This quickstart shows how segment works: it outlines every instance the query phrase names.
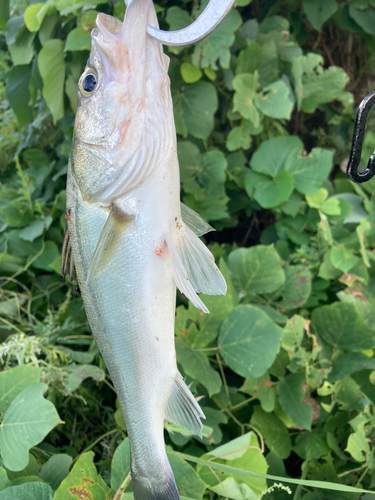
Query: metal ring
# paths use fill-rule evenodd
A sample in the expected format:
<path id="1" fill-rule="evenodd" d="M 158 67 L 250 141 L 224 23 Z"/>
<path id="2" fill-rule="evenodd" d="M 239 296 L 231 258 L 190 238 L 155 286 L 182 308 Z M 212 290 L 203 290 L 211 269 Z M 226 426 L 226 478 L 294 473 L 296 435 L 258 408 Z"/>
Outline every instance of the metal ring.
<path id="1" fill-rule="evenodd" d="M 231 8 L 235 0 L 210 0 L 203 12 L 200 15 L 192 24 L 178 31 L 169 31 L 169 32 L 157 29 L 149 25 L 147 29 L 149 34 L 154 38 L 166 45 L 173 46 L 183 46 L 192 44 L 204 38 L 216 28 L 219 23 L 223 20 Z M 126 0 L 126 4 L 128 7 L 133 0 Z"/>

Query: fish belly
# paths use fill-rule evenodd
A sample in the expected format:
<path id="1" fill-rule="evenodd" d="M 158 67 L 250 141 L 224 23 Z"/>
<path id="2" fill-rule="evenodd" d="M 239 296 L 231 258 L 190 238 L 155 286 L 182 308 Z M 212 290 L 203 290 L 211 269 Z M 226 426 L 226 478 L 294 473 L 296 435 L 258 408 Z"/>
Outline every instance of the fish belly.
<path id="1" fill-rule="evenodd" d="M 123 204 L 134 210 L 135 216 L 119 233 L 117 239 L 110 250 L 110 257 L 98 274 L 94 272 L 87 283 L 87 274 L 96 245 L 109 214 L 109 210 L 84 200 L 72 174 L 68 177 L 67 204 L 70 215 L 69 227 L 74 262 L 87 316 L 95 338 L 110 374 L 119 399 L 131 445 L 132 471 L 143 482 L 163 482 L 171 473 L 165 450 L 163 431 L 165 411 L 177 372 L 174 343 L 175 290 L 170 261 L 159 254 L 169 222 L 179 215 L 179 184 L 166 186 L 161 194 L 157 189 L 157 179 L 151 179 L 128 197 Z"/>

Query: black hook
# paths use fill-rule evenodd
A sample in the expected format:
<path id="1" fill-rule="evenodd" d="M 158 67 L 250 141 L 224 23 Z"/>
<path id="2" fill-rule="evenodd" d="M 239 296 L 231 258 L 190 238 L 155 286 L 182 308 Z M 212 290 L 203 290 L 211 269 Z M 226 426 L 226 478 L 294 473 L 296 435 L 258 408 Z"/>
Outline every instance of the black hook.
<path id="1" fill-rule="evenodd" d="M 367 118 L 370 110 L 375 103 L 375 92 L 372 92 L 364 98 L 360 104 L 358 109 L 354 128 L 351 152 L 347 168 L 347 174 L 352 181 L 358 183 L 362 183 L 371 179 L 375 174 L 375 150 L 368 162 L 367 168 L 361 173 L 358 172 L 358 167 L 360 163 L 362 149 L 366 126 Z"/>

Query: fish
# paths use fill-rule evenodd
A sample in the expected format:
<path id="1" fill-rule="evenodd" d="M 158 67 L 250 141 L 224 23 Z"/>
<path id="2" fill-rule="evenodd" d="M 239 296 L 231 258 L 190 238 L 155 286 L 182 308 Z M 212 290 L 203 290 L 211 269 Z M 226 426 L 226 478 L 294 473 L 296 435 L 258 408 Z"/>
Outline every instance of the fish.
<path id="1" fill-rule="evenodd" d="M 177 368 L 174 340 L 176 287 L 197 307 L 205 313 L 209 312 L 198 294 L 226 294 L 226 283 L 212 255 L 200 237 L 213 228 L 194 211 L 180 202 L 180 182 L 173 108 L 168 73 L 169 57 L 164 54 L 162 44 L 147 34 L 147 24 L 158 26 L 152 0 L 134 0 L 126 10 L 124 21 L 99 12 L 91 37 L 91 51 L 86 67 L 78 83 L 79 100 L 68 166 L 67 187 L 67 239 L 64 251 L 64 271 L 68 270 L 67 259 L 71 258 L 89 323 L 114 385 L 125 421 L 130 444 L 132 488 L 136 500 L 178 500 L 179 494 L 166 452 L 164 438 L 164 420 L 184 427 L 201 437 L 203 412 Z"/>

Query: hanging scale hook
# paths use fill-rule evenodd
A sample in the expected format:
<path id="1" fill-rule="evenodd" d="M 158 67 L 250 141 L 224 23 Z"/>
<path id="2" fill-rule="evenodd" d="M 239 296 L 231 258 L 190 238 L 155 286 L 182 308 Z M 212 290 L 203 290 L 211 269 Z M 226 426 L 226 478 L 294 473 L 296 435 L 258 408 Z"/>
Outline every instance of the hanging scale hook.
<path id="1" fill-rule="evenodd" d="M 154 38 L 166 45 L 173 46 L 183 46 L 192 44 L 204 38 L 215 29 L 218 24 L 223 20 L 231 8 L 235 0 L 209 0 L 208 4 L 201 14 L 192 24 L 187 27 L 177 31 L 166 31 L 160 30 L 148 25 L 148 33 Z M 128 7 L 133 0 L 126 0 L 126 4 Z"/>
<path id="2" fill-rule="evenodd" d="M 372 92 L 363 99 L 358 109 L 354 128 L 351 152 L 347 168 L 347 174 L 352 181 L 358 183 L 362 183 L 371 179 L 375 174 L 375 150 L 368 162 L 367 168 L 362 173 L 358 172 L 358 167 L 360 163 L 361 156 L 366 126 L 367 118 L 370 110 L 375 103 L 375 92 Z"/>

